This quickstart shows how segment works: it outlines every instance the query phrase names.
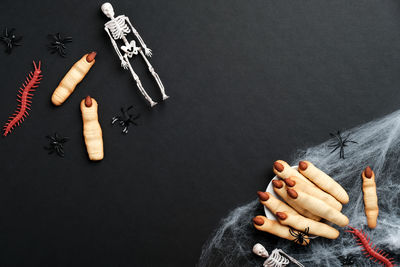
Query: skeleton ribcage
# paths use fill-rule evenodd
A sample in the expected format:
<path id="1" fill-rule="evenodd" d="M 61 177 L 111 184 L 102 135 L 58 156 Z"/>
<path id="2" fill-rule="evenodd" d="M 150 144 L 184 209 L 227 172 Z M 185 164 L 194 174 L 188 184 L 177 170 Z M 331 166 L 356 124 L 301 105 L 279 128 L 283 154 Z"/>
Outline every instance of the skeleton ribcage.
<path id="1" fill-rule="evenodd" d="M 106 26 L 110 31 L 114 39 L 120 39 L 131 31 L 129 27 L 126 23 L 125 16 L 123 15 L 121 15 L 110 21 L 105 24 Z"/>

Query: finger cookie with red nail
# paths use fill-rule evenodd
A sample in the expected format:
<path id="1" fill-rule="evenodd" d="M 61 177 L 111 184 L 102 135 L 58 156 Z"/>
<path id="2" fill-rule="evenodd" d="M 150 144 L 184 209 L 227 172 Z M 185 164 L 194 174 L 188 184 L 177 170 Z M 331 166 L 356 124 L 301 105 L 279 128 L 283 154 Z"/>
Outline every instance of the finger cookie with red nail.
<path id="1" fill-rule="evenodd" d="M 306 177 L 320 188 L 326 192 L 330 194 L 343 204 L 347 204 L 349 201 L 349 197 L 347 193 L 339 183 L 338 183 L 328 175 L 324 172 L 319 169 L 310 162 L 308 161 L 300 161 L 298 169 L 300 173 Z"/>
<path id="2" fill-rule="evenodd" d="M 306 183 L 305 183 L 300 179 L 294 176 L 282 180 L 285 182 L 287 188 L 291 188 L 300 191 L 304 192 L 319 199 L 323 201 L 327 204 L 339 211 L 343 210 L 342 209 L 342 204 L 332 196 L 324 191 L 316 187 L 311 187 Z"/>
<path id="3" fill-rule="evenodd" d="M 284 183 L 280 180 L 272 180 L 273 188 L 274 192 L 278 195 L 300 214 L 308 218 L 318 221 L 320 221 L 321 218 L 301 206 L 301 203 L 299 203 L 295 201 L 287 195 L 287 189 Z M 271 212 L 276 213 L 276 211 L 284 211 L 282 210 L 271 210 L 270 208 Z"/>
<path id="4" fill-rule="evenodd" d="M 297 238 L 295 236 L 290 234 L 291 229 L 287 226 L 281 224 L 277 221 L 271 220 L 267 218 L 264 216 L 257 216 L 253 218 L 253 224 L 256 229 L 262 231 L 267 232 L 276 236 L 289 240 L 293 241 Z M 305 236 L 305 237 L 302 241 L 301 245 L 307 245 L 309 241 L 308 240 L 308 236 Z M 294 233 L 298 234 L 298 232 L 294 230 Z"/>
<path id="5" fill-rule="evenodd" d="M 97 101 L 89 96 L 81 101 L 80 107 L 82 115 L 83 127 L 83 134 L 87 150 L 88 155 L 90 160 L 94 161 L 98 161 L 104 159 L 104 154 L 103 141 L 102 130 L 98 118 L 98 105 Z"/>
<path id="6" fill-rule="evenodd" d="M 271 193 L 267 192 L 258 191 L 257 193 L 259 198 L 260 203 L 264 205 L 266 207 L 274 214 L 278 211 L 285 211 L 283 212 L 298 214 L 298 212 L 294 209 L 285 203 L 273 196 Z"/>
<path id="7" fill-rule="evenodd" d="M 297 177 L 302 180 L 306 183 L 312 186 L 316 186 L 306 178 L 296 170 L 289 165 L 289 164 L 282 160 L 278 160 L 274 162 L 273 167 L 273 171 L 279 178 L 284 179 L 293 176 Z"/>
<path id="8" fill-rule="evenodd" d="M 287 193 L 288 197 L 295 203 L 315 215 L 325 219 L 339 226 L 344 227 L 349 223 L 349 219 L 343 214 L 339 211 L 328 205 L 323 201 L 319 199 L 300 191 L 288 188 Z"/>
<path id="9" fill-rule="evenodd" d="M 97 54 L 96 52 L 92 52 L 84 55 L 79 61 L 74 64 L 61 81 L 57 88 L 54 91 L 52 95 L 51 100 L 54 105 L 59 106 L 63 104 L 67 99 L 74 91 L 77 85 L 81 82 L 92 67 L 95 62 L 95 58 Z"/>
<path id="10" fill-rule="evenodd" d="M 363 187 L 363 188 L 365 212 L 367 219 L 368 227 L 374 229 L 377 225 L 377 220 L 379 212 L 377 192 L 376 191 L 375 175 L 371 168 L 368 165 L 362 173 Z"/>
<path id="11" fill-rule="evenodd" d="M 323 237 L 330 239 L 336 239 L 339 235 L 339 231 L 332 227 L 328 225 L 302 216 L 298 214 L 292 214 L 284 212 L 276 212 L 276 216 L 281 224 L 289 226 L 300 231 L 305 231 L 303 230 L 309 228 L 309 234 L 315 235 Z"/>

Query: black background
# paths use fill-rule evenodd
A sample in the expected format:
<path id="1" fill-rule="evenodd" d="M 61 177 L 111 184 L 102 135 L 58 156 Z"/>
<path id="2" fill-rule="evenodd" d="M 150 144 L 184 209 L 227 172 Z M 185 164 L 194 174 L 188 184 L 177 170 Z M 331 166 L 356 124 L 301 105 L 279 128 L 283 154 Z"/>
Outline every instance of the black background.
<path id="1" fill-rule="evenodd" d="M 329 137 L 329 132 L 354 126 L 395 111 L 400 107 L 400 3 L 396 1 L 365 1 L 331 0 L 299 1 L 240 0 L 164 1 L 157 0 L 113 1 L 116 15 L 127 14 L 154 54 L 151 61 L 158 72 L 171 98 L 150 110 L 141 96 L 129 72 L 122 69 L 102 26 L 108 19 L 100 12 L 100 1 L 22 1 L 0 0 L 0 31 L 6 26 L 17 28 L 16 35 L 23 35 L 23 46 L 16 48 L 10 56 L 0 51 L 0 114 L 5 122 L 16 106 L 16 91 L 32 67 L 32 60 L 42 60 L 44 78 L 34 97 L 31 116 L 10 135 L 0 139 L 1 163 L 0 168 L 0 266 L 195 266 L 202 246 L 222 218 L 233 208 L 256 198 L 255 191 L 264 188 L 272 176 L 271 165 L 275 159 L 290 160 L 295 150 L 320 143 Z M 88 161 L 83 139 L 79 102 L 87 93 L 98 100 L 100 120 L 104 134 L 105 159 L 98 164 Z M 63 106 L 54 108 L 49 100 L 52 92 L 71 65 L 84 54 L 93 50 L 99 52 L 94 67 Z M 120 108 L 132 104 L 141 112 L 140 125 L 131 129 L 127 136 L 120 135 L 120 128 L 111 126 L 110 121 Z M 74 37 L 65 59 L 49 53 L 47 34 L 58 32 Z M 57 132 L 72 138 L 65 146 L 66 158 L 47 154 L 43 147 L 48 144 L 45 135 Z M 134 69 L 139 73 L 145 88 L 154 99 L 160 99 L 160 94 L 140 57 L 133 60 Z"/>

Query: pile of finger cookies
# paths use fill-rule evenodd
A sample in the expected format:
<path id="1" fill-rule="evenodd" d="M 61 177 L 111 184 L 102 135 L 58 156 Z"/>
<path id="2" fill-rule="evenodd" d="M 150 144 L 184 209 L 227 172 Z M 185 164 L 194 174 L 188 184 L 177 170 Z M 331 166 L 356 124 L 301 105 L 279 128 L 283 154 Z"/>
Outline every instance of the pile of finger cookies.
<path id="1" fill-rule="evenodd" d="M 281 199 L 268 192 L 258 192 L 260 203 L 262 204 L 275 215 L 276 220 L 262 216 L 256 216 L 253 220 L 254 227 L 259 230 L 287 239 L 302 245 L 307 245 L 310 239 L 308 235 L 320 236 L 330 239 L 336 239 L 339 235 L 339 231 L 327 223 L 343 227 L 349 224 L 349 219 L 341 212 L 343 204 L 349 203 L 349 197 L 346 191 L 335 180 L 308 161 L 301 161 L 298 166 L 297 170 L 284 161 L 278 160 L 273 165 L 273 170 L 279 179 L 272 181 L 274 191 Z"/>

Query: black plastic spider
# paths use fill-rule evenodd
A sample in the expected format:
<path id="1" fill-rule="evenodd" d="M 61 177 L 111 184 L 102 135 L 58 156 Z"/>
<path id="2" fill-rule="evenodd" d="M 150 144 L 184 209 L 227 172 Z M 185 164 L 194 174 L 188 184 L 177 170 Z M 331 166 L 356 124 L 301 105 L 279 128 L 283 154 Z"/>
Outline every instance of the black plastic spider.
<path id="1" fill-rule="evenodd" d="M 49 34 L 49 36 L 52 40 L 49 46 L 48 45 L 50 52 L 51 50 L 51 54 L 53 54 L 57 52 L 61 57 L 65 57 L 66 55 L 66 43 L 68 43 L 72 42 L 72 37 L 62 37 L 60 33 L 55 33 L 57 34 Z"/>
<path id="2" fill-rule="evenodd" d="M 305 242 L 307 246 L 309 243 L 309 237 L 308 239 L 309 231 L 309 227 L 308 227 L 303 231 L 305 232 L 295 231 L 291 228 L 289 229 L 289 233 L 296 238 L 292 241 L 298 244 L 303 244 Z"/>
<path id="3" fill-rule="evenodd" d="M 346 256 L 340 256 L 338 257 L 343 267 L 344 266 L 351 266 L 355 264 L 354 257 L 352 255 L 348 255 Z"/>
<path id="4" fill-rule="evenodd" d="M 4 42 L 6 45 L 7 46 L 5 52 L 9 54 L 11 54 L 12 50 L 15 46 L 19 46 L 21 45 L 20 41 L 22 40 L 22 36 L 16 37 L 14 33 L 15 29 L 13 27 L 9 32 L 7 26 L 4 30 L 3 36 L 0 37 L 0 40 Z"/>
<path id="5" fill-rule="evenodd" d="M 126 109 L 122 107 L 121 110 L 121 116 L 115 116 L 113 117 L 111 123 L 114 125 L 117 121 L 121 127 L 123 127 L 122 133 L 125 134 L 127 134 L 129 125 L 132 124 L 136 126 L 139 125 L 134 121 L 137 120 L 140 116 L 140 114 L 139 113 L 135 114 L 131 114 L 130 115 L 129 110 L 133 109 L 133 106 L 131 106 Z"/>
<path id="6" fill-rule="evenodd" d="M 344 151 L 344 147 L 345 147 L 349 144 L 347 143 L 352 143 L 357 144 L 357 142 L 350 140 L 349 139 L 350 134 L 346 136 L 342 136 L 341 132 L 339 131 L 338 130 L 336 134 L 330 133 L 330 136 L 333 138 L 332 143 L 327 146 L 334 149 L 330 152 L 332 153 L 338 149 L 340 149 L 339 156 L 339 158 L 343 159 L 345 158 Z"/>
<path id="7" fill-rule="evenodd" d="M 63 145 L 70 139 L 67 137 L 63 137 L 61 136 L 57 133 L 56 132 L 53 136 L 47 135 L 49 136 L 45 136 L 49 139 L 49 143 L 50 142 L 48 147 L 43 147 L 47 150 L 49 150 L 48 154 L 51 154 L 55 152 L 61 157 L 64 157 L 64 150 Z"/>

